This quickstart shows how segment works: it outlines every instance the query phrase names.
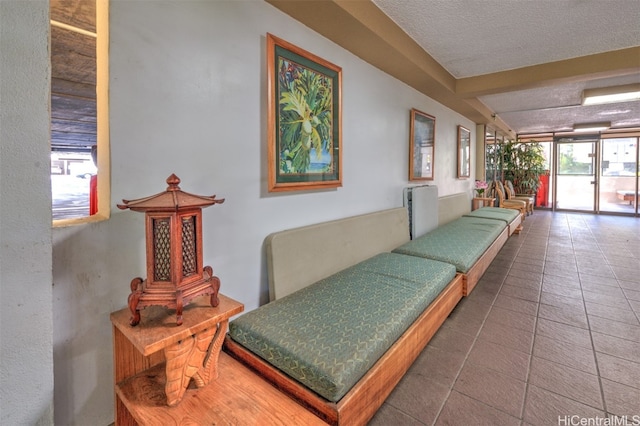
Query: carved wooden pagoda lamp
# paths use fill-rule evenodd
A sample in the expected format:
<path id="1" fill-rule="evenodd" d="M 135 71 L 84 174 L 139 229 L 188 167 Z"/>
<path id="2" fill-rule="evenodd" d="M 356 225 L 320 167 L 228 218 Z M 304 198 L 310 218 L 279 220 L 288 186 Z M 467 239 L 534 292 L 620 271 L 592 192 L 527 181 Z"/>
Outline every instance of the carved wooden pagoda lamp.
<path id="1" fill-rule="evenodd" d="M 176 309 L 177 325 L 182 325 L 183 307 L 194 298 L 204 295 L 210 295 L 210 302 L 213 307 L 218 305 L 219 278 L 213 275 L 211 266 L 203 266 L 202 241 L 202 208 L 215 204 L 223 203 L 225 199 L 215 199 L 216 196 L 199 196 L 182 191 L 179 186 L 180 179 L 173 173 L 166 181 L 168 185 L 166 191 L 147 197 L 134 200 L 123 200 L 123 204 L 119 204 L 117 208 L 144 212 L 146 217 L 146 259 L 147 279 L 135 278 L 131 281 L 131 292 L 128 299 L 128 304 L 132 314 L 130 324 L 135 327 L 140 321 L 140 310 L 148 306 L 159 305 Z"/>

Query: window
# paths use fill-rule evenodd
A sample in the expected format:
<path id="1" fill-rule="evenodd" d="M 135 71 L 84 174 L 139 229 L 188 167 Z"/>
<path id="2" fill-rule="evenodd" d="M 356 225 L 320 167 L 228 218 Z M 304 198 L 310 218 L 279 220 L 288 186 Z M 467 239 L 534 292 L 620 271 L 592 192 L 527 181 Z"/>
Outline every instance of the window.
<path id="1" fill-rule="evenodd" d="M 54 226 L 63 226 L 109 218 L 110 213 L 108 103 L 108 0 L 82 0 L 71 2 L 60 0 L 50 0 L 51 29 L 51 159 L 52 213 Z M 94 195 L 93 212 L 90 208 L 90 195 Z"/>

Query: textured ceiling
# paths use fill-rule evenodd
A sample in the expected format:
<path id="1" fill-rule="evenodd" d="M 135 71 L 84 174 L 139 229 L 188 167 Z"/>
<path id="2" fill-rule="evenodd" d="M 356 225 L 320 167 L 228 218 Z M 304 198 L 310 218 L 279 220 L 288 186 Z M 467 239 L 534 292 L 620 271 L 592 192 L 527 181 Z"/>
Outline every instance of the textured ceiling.
<path id="1" fill-rule="evenodd" d="M 374 4 L 391 19 L 456 79 L 464 79 L 640 46 L 640 1 L 635 0 L 401 0 L 373 0 Z M 477 98 L 492 111 L 515 133 L 527 133 L 569 131 L 575 123 L 611 121 L 613 127 L 640 127 L 640 101 L 587 107 L 580 106 L 582 89 L 603 87 L 640 82 L 640 53 L 633 49 L 632 67 L 610 72 L 606 79 L 596 73 L 574 77 L 568 82 L 536 75 L 531 75 L 532 87 L 521 90 L 512 90 L 506 87 L 496 89 L 490 94 L 480 94 Z"/>
<path id="2" fill-rule="evenodd" d="M 455 77 L 459 78 L 479 75 L 636 46 L 640 44 L 640 1 L 636 0 L 423 0 L 372 0 L 375 4 Z"/>
<path id="3" fill-rule="evenodd" d="M 572 125 L 576 123 L 601 122 L 611 122 L 614 128 L 640 127 L 640 101 L 612 104 L 585 106 L 581 106 L 581 95 L 584 88 L 613 86 L 634 83 L 640 83 L 640 74 L 626 76 L 582 82 L 555 85 L 544 88 L 501 93 L 493 95 L 482 96 L 478 98 L 489 107 L 518 133 L 560 132 L 572 130 Z"/>

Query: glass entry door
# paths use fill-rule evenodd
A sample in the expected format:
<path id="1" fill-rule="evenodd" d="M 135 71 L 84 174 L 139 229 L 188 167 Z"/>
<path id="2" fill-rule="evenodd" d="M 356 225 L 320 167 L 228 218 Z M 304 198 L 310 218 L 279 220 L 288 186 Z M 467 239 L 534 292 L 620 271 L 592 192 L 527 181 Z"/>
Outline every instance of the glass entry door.
<path id="1" fill-rule="evenodd" d="M 601 175 L 599 179 L 599 211 L 631 214 L 635 213 L 637 202 L 638 186 L 638 142 L 636 137 L 605 139 L 601 141 L 601 158 L 600 167 Z"/>
<path id="2" fill-rule="evenodd" d="M 555 205 L 556 209 L 594 212 L 596 208 L 596 190 L 597 186 L 596 171 L 596 155 L 597 139 L 571 140 L 562 139 L 557 141 Z"/>

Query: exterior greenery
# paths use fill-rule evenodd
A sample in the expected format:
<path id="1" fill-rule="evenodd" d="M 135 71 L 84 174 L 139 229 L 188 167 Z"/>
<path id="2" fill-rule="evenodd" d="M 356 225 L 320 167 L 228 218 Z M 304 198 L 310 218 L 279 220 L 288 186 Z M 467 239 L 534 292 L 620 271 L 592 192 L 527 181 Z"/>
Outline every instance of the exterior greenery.
<path id="1" fill-rule="evenodd" d="M 589 174 L 593 173 L 593 162 L 579 162 L 575 155 L 572 144 L 567 144 L 565 150 L 559 149 L 559 162 L 558 169 L 560 174 Z"/>

